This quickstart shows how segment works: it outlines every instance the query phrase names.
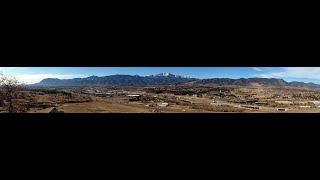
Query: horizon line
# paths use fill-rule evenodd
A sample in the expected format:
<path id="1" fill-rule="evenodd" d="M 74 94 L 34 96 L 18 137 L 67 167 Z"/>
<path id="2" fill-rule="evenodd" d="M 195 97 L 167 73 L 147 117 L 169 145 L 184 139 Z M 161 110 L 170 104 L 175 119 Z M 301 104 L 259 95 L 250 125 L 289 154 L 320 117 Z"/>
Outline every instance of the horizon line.
<path id="1" fill-rule="evenodd" d="M 287 81 L 282 78 L 275 78 L 269 77 L 271 78 L 263 77 L 251 77 L 247 78 L 241 77 L 237 78 L 219 77 L 201 78 L 197 78 L 189 76 L 179 75 L 177 76 L 180 76 L 190 78 L 201 80 L 210 79 L 231 79 L 235 80 L 240 79 L 250 79 L 254 78 L 263 79 L 273 79 L 282 80 L 290 83 L 293 82 L 299 82 L 308 83 L 319 84 L 314 82 L 308 81 L 310 82 L 296 81 Z M 91 76 L 100 77 L 105 77 L 119 75 L 137 76 L 142 77 L 146 77 L 154 75 L 158 75 L 160 74 L 143 75 L 145 76 L 134 74 L 136 75 L 128 74 L 114 74 L 110 75 L 102 76 L 93 75 L 85 77 L 66 78 L 45 78 L 38 82 L 39 84 L 42 80 L 47 79 L 52 79 L 65 80 L 69 80 L 79 78 L 83 79 L 84 78 L 93 77 Z M 36 84 L 38 83 L 25 83 L 28 85 Z M 168 73 L 174 75 L 176 74 Z M 159 73 L 162 74 L 164 73 Z M 167 73 L 166 71 L 165 73 Z"/>

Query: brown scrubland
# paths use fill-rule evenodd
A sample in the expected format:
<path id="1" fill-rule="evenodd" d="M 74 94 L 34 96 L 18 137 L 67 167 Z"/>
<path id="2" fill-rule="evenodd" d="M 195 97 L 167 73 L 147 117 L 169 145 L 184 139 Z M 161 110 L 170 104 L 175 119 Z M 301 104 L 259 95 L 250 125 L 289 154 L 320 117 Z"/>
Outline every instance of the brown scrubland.
<path id="1" fill-rule="evenodd" d="M 320 89 L 289 88 L 263 87 L 254 86 L 248 87 L 224 86 L 182 86 L 176 85 L 137 87 L 121 87 L 95 86 L 73 87 L 57 87 L 56 88 L 19 86 L 17 82 L 11 81 L 10 88 L 3 85 L 1 86 L 0 97 L 0 113 L 50 113 L 54 112 L 75 113 L 289 113 L 301 112 L 306 113 L 320 113 Z"/>

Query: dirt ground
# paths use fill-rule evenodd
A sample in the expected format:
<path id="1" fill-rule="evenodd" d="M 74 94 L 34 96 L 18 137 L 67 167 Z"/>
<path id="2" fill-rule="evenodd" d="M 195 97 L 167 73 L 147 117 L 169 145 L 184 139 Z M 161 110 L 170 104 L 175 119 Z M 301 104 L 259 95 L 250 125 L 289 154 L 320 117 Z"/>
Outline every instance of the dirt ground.
<path id="1" fill-rule="evenodd" d="M 111 104 L 111 103 L 95 101 L 96 102 L 80 103 L 65 104 L 57 107 L 58 109 L 63 111 L 66 113 L 134 113 L 132 112 L 139 113 L 147 113 L 152 112 L 153 109 L 151 108 L 136 104 L 125 105 L 121 104 Z M 43 112 L 43 113 L 47 112 L 47 111 L 52 108 L 49 108 L 38 111 L 39 113 Z"/>
<path id="2" fill-rule="evenodd" d="M 106 102 L 96 101 L 95 102 L 81 103 L 64 104 L 64 105 L 57 106 L 58 109 L 63 111 L 66 113 L 153 113 L 151 112 L 157 108 L 154 107 L 150 107 L 146 106 L 145 107 L 143 103 L 131 102 L 133 103 L 123 104 L 115 104 Z M 172 106 L 165 107 L 161 107 L 161 112 L 175 113 L 176 112 L 187 112 L 185 113 L 192 112 L 199 112 L 199 110 L 193 109 L 187 106 L 184 107 L 175 105 L 170 105 Z M 48 113 L 52 108 L 51 106 L 50 108 L 40 109 L 33 109 L 28 112 L 33 113 Z M 202 111 L 205 112 L 207 111 Z"/>
<path id="3" fill-rule="evenodd" d="M 193 109 L 191 105 L 177 105 L 174 103 L 169 103 L 170 105 L 166 107 L 148 106 L 146 105 L 151 103 L 138 101 L 134 102 L 128 101 L 127 97 L 98 97 L 82 95 L 76 95 L 71 98 L 59 95 L 47 94 L 34 94 L 28 98 L 20 100 L 30 105 L 35 104 L 28 109 L 28 113 L 47 113 L 54 107 L 66 113 L 153 113 L 157 108 L 162 113 L 220 113 L 198 109 Z M 181 95 L 179 99 L 189 101 L 193 104 L 200 104 L 207 105 L 214 101 L 218 101 L 226 103 L 226 104 L 235 108 L 239 107 L 239 104 L 227 102 L 225 99 L 212 99 L 200 97 L 186 96 Z M 288 109 L 285 113 L 320 113 L 320 108 L 286 108 Z M 262 107 L 258 110 L 249 109 L 244 111 L 244 113 L 282 113 L 276 111 L 277 107 Z M 174 100 L 177 96 L 170 94 L 157 94 L 156 96 L 164 98 L 164 102 L 171 102 L 166 100 Z M 70 104 L 70 100 L 77 101 Z M 90 101 L 86 100 L 90 99 Z M 153 104 L 157 103 L 155 102 Z"/>

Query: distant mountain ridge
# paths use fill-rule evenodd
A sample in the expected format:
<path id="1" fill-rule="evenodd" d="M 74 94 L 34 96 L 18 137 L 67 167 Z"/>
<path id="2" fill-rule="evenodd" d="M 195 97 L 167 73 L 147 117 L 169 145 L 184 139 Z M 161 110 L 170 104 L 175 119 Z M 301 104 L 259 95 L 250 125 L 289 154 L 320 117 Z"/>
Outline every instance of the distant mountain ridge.
<path id="1" fill-rule="evenodd" d="M 196 81 L 192 84 L 197 85 L 206 85 L 210 84 L 221 85 L 230 85 L 245 86 L 249 86 L 253 84 L 258 84 L 264 86 L 284 86 L 289 85 L 287 82 L 282 79 L 268 78 L 242 78 L 238 79 L 222 78 L 214 78 L 210 79 L 207 79 Z"/>
<path id="2" fill-rule="evenodd" d="M 295 87 L 310 88 L 320 88 L 320 85 L 318 84 L 313 83 L 309 82 L 310 83 L 298 82 L 294 82 L 296 81 L 292 82 L 289 83 L 291 87 Z"/>
<path id="3" fill-rule="evenodd" d="M 80 86 L 99 85 L 122 86 L 134 86 L 157 85 L 175 84 L 184 85 L 195 85 L 193 86 L 202 85 L 224 85 L 247 86 L 257 86 L 255 87 L 268 86 L 282 87 L 284 86 L 304 88 L 320 88 L 319 84 L 299 82 L 287 82 L 282 79 L 268 78 L 244 78 L 236 79 L 224 78 L 198 79 L 190 77 L 171 74 L 172 73 L 163 73 L 159 74 L 146 76 L 132 75 L 113 75 L 101 77 L 95 76 L 91 76 L 86 78 L 64 79 L 50 78 L 44 79 L 40 82 L 32 85 L 35 86 L 46 86 L 50 87 L 55 86 Z"/>
<path id="4" fill-rule="evenodd" d="M 153 75 L 149 75 L 146 77 L 169 77 L 184 78 L 189 78 L 189 79 L 193 77 L 187 76 L 176 75 L 169 73 L 159 73 L 161 74 Z"/>
<path id="5" fill-rule="evenodd" d="M 286 81 L 282 79 L 270 78 L 242 78 L 238 79 L 222 78 L 212 78 L 210 79 L 206 79 L 193 81 L 184 83 L 186 85 L 225 85 L 246 86 L 273 86 L 280 87 L 287 86 L 291 87 L 310 88 L 320 88 L 319 84 L 310 83 L 298 82 L 286 82 Z"/>
<path id="6" fill-rule="evenodd" d="M 50 78 L 44 79 L 40 82 L 33 85 L 37 86 L 76 86 L 97 85 L 101 85 L 124 86 L 134 86 L 151 85 L 164 84 L 181 83 L 196 80 L 195 78 L 188 77 L 176 75 L 174 75 L 170 73 L 162 73 L 160 74 L 148 76 L 144 76 L 144 77 L 136 75 L 114 75 L 101 77 L 95 76 L 91 76 L 86 78 L 64 79 Z"/>

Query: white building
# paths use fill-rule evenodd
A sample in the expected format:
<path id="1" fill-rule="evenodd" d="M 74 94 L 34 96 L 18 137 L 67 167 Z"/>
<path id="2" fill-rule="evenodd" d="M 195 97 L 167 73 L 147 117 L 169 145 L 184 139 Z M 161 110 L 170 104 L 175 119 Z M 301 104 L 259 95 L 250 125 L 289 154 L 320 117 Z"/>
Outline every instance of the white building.
<path id="1" fill-rule="evenodd" d="M 168 103 L 158 103 L 157 105 L 161 107 L 166 107 L 170 104 Z"/>
<path id="2" fill-rule="evenodd" d="M 312 103 L 318 108 L 320 108 L 320 101 L 309 101 Z"/>
<path id="3" fill-rule="evenodd" d="M 301 108 L 313 108 L 310 106 L 298 106 Z"/>

